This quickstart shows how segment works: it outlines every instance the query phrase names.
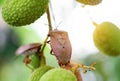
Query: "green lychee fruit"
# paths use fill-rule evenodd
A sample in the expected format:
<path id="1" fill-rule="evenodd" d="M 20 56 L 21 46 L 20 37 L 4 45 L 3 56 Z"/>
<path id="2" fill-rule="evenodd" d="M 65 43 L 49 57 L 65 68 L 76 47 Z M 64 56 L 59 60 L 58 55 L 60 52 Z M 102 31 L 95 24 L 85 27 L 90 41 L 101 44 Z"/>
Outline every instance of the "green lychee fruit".
<path id="1" fill-rule="evenodd" d="M 46 9 L 48 6 L 48 4 L 49 0 L 7 0 L 3 6 L 2 7 L 2 15 L 4 20 L 9 24 L 13 26 L 19 26 L 28 25 L 32 23 L 39 18 L 45 13 Z"/>
<path id="2" fill-rule="evenodd" d="M 31 61 L 28 65 L 34 69 L 38 68 L 40 65 L 40 59 L 39 55 L 33 54 L 35 55 L 31 55 L 30 57 Z"/>
<path id="3" fill-rule="evenodd" d="M 34 70 L 32 74 L 31 73 L 30 77 L 28 81 L 39 81 L 42 76 L 48 71 L 52 69 L 53 67 L 45 65 L 46 66 L 42 66 Z"/>
<path id="4" fill-rule="evenodd" d="M 93 37 L 94 42 L 97 48 L 102 52 L 107 55 L 112 56 L 118 56 L 120 53 L 120 30 L 117 26 L 110 22 L 103 22 L 103 23 L 96 25 L 96 29 L 94 30 Z"/>
<path id="5" fill-rule="evenodd" d="M 75 0 L 85 5 L 96 5 L 102 2 L 102 0 Z"/>
<path id="6" fill-rule="evenodd" d="M 77 81 L 76 76 L 70 71 L 65 69 L 59 68 L 54 68 L 56 69 L 52 69 L 47 72 L 43 75 L 39 81 Z"/>

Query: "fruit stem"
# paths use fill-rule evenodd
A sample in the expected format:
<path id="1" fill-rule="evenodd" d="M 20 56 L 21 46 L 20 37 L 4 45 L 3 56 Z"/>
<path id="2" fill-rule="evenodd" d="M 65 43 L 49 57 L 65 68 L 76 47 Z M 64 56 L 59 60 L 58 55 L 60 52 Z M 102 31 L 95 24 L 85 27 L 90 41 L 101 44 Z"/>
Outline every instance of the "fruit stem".
<path id="1" fill-rule="evenodd" d="M 49 31 L 47 36 L 44 42 L 41 50 L 40 49 L 41 54 L 43 52 L 45 47 L 47 43 L 47 41 L 49 37 L 49 33 L 52 29 L 52 25 L 50 15 L 49 6 L 46 11 L 47 15 L 48 23 L 49 27 Z"/>
<path id="2" fill-rule="evenodd" d="M 51 20 L 49 7 L 48 6 L 46 13 L 47 13 L 47 17 L 49 26 L 49 31 L 52 30 L 52 25 Z"/>
<path id="3" fill-rule="evenodd" d="M 96 27 L 98 27 L 98 24 L 94 21 L 92 21 L 93 25 Z"/>
<path id="4" fill-rule="evenodd" d="M 48 34 L 45 40 L 39 53 L 40 59 L 40 66 L 42 66 L 46 64 L 46 60 L 44 54 L 44 50 L 47 43 L 48 38 Z"/>
<path id="5" fill-rule="evenodd" d="M 50 31 L 52 30 L 52 27 L 50 15 L 49 7 L 48 7 L 46 12 L 47 14 L 48 23 L 49 27 L 49 31 Z M 41 50 L 39 51 L 42 52 L 43 52 L 45 47 L 47 43 L 47 41 L 49 37 L 49 32 L 48 33 L 48 34 L 44 42 Z"/>
<path id="6" fill-rule="evenodd" d="M 82 81 L 82 77 L 80 73 L 80 71 L 81 70 L 77 69 L 76 70 L 74 73 L 77 79 L 77 81 Z"/>
<path id="7" fill-rule="evenodd" d="M 40 66 L 42 66 L 46 64 L 46 62 L 44 54 L 44 50 L 47 43 L 47 41 L 49 37 L 49 35 L 47 35 L 47 36 L 45 40 L 39 53 L 40 57 Z M 46 11 L 47 15 L 48 22 L 49 28 L 48 34 L 50 33 L 49 32 L 52 30 L 52 25 L 50 15 L 49 6 Z"/>
<path id="8" fill-rule="evenodd" d="M 45 47 L 47 43 L 48 37 L 50 36 L 47 35 L 46 39 L 45 39 L 41 49 L 40 52 L 41 53 L 43 53 Z"/>
<path id="9" fill-rule="evenodd" d="M 40 57 L 40 66 L 42 66 L 46 65 L 46 60 L 43 52 L 41 52 Z"/>
<path id="10" fill-rule="evenodd" d="M 77 81 L 82 81 L 82 77 L 79 69 L 79 64 L 71 62 L 71 66 L 72 66 L 71 70 L 75 75 L 77 79 Z"/>
<path id="11" fill-rule="evenodd" d="M 49 6 L 46 11 L 47 15 L 48 23 L 49 27 L 49 31 L 53 30 L 52 29 L 52 25 L 50 15 Z M 41 50 L 39 51 L 42 52 L 43 52 L 45 47 L 46 46 L 49 35 L 47 35 L 47 36 L 44 42 Z M 49 32 L 47 33 L 49 34 Z"/>
<path id="12" fill-rule="evenodd" d="M 72 62 L 71 63 L 72 67 L 72 71 L 75 72 L 76 69 L 81 68 L 84 70 L 84 74 L 85 73 L 89 70 L 89 71 L 92 70 L 96 70 L 95 66 L 96 64 L 97 63 L 93 63 L 89 66 L 85 66 L 84 64 L 80 64 Z"/>

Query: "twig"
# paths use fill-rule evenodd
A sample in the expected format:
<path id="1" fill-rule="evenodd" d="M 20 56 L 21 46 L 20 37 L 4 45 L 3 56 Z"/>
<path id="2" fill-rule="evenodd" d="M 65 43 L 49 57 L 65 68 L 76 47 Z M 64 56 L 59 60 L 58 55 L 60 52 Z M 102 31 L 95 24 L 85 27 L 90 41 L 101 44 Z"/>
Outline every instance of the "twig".
<path id="1" fill-rule="evenodd" d="M 44 55 L 44 50 L 47 43 L 47 41 L 49 37 L 48 35 L 47 36 L 42 46 L 42 48 L 41 48 L 39 53 L 41 61 L 40 62 L 40 66 L 46 64 L 46 61 Z M 49 33 L 52 29 L 52 25 L 50 15 L 49 6 L 46 11 L 47 15 L 48 22 L 49 26 L 49 30 L 48 33 L 49 35 Z"/>
<path id="2" fill-rule="evenodd" d="M 46 11 L 47 15 L 48 22 L 49 26 L 49 31 L 53 30 L 52 29 L 52 25 L 50 15 L 49 6 Z M 39 51 L 42 52 L 43 52 L 45 47 L 47 43 L 48 37 L 49 37 L 48 34 L 44 42 L 41 50 Z M 48 33 L 49 35 L 49 32 Z"/>
<path id="3" fill-rule="evenodd" d="M 83 81 L 82 78 L 81 73 L 80 75 L 80 71 L 81 70 L 77 69 L 76 70 L 74 73 L 77 79 L 77 81 Z"/>
<path id="4" fill-rule="evenodd" d="M 49 7 L 48 7 L 46 12 L 47 14 L 48 23 L 49 27 L 49 31 L 52 30 L 52 25 L 51 20 Z"/>

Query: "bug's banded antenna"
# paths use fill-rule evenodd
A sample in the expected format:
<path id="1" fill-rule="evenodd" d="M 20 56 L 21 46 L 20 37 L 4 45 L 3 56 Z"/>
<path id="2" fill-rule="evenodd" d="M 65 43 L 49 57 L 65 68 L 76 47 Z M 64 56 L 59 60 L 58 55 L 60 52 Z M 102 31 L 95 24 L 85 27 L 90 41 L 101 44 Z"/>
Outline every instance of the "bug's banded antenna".
<path id="1" fill-rule="evenodd" d="M 51 0 L 50 1 L 50 8 L 52 17 L 54 22 L 54 26 L 56 26 L 56 20 L 53 8 Z"/>

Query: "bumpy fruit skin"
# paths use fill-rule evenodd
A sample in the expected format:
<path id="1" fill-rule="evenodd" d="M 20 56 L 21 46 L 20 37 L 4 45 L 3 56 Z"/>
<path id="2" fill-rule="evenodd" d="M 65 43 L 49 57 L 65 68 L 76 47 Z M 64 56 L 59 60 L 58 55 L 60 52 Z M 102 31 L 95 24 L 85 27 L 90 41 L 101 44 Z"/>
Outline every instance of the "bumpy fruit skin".
<path id="1" fill-rule="evenodd" d="M 28 81 L 39 81 L 42 76 L 48 71 L 52 69 L 52 67 L 50 66 L 43 66 L 39 68 L 38 68 L 35 70 L 34 71 L 31 75 Z"/>
<path id="2" fill-rule="evenodd" d="M 96 46 L 99 50 L 105 54 L 112 56 L 118 56 L 120 53 L 120 29 L 115 25 L 110 22 L 104 22 L 100 24 L 99 24 L 94 31 L 93 36 L 94 42 Z"/>
<path id="3" fill-rule="evenodd" d="M 85 5 L 96 5 L 102 2 L 102 0 L 76 0 L 79 2 Z"/>
<path id="4" fill-rule="evenodd" d="M 46 10 L 46 9 L 48 6 L 48 4 L 49 0 L 7 0 L 3 6 L 2 9 L 2 15 L 4 20 L 9 24 L 15 26 L 20 26 L 27 25 L 32 23 L 43 15 Z"/>
<path id="5" fill-rule="evenodd" d="M 47 72 L 43 75 L 39 81 L 77 81 L 76 77 L 71 71 L 60 68 L 56 68 L 54 69 L 53 69 Z"/>

